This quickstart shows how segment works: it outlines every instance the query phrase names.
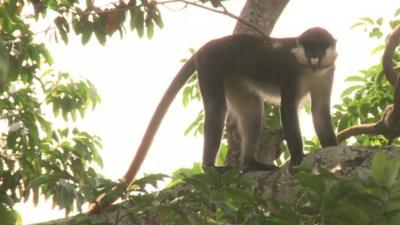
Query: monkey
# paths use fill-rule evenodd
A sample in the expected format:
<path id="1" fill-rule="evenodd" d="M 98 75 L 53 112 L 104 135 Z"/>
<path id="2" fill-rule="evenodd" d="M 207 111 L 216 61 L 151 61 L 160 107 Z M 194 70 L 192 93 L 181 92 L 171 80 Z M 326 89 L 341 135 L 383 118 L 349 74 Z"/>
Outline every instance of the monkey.
<path id="1" fill-rule="evenodd" d="M 281 120 L 285 137 L 291 157 L 289 167 L 291 169 L 300 164 L 304 155 L 302 139 L 299 123 L 298 110 L 304 98 L 311 96 L 311 106 L 314 127 L 320 143 L 322 147 L 332 146 L 338 144 L 332 123 L 330 111 L 330 101 L 336 57 L 336 41 L 328 31 L 318 26 L 307 30 L 297 37 L 282 38 L 260 37 L 243 34 L 232 35 L 210 41 L 204 45 L 184 64 L 167 89 L 160 101 L 150 121 L 141 143 L 131 164 L 123 179 L 127 186 L 131 185 L 146 155 L 157 130 L 172 101 L 188 79 L 196 71 L 205 114 L 204 125 L 203 164 L 204 168 L 214 167 L 215 159 L 220 146 L 227 114 L 232 115 L 238 125 L 241 141 L 240 164 L 242 168 L 253 170 L 270 170 L 276 166 L 259 163 L 254 156 L 259 144 L 260 132 L 263 125 L 263 105 L 264 101 L 280 105 Z M 101 202 L 102 196 L 97 201 L 91 205 L 88 215 L 96 214 L 112 202 Z"/>

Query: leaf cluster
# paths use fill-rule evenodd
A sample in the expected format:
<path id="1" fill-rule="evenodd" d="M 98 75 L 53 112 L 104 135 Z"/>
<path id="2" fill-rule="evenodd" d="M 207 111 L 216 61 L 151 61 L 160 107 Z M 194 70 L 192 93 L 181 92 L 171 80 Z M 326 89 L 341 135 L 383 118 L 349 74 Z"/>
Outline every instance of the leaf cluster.
<path id="1" fill-rule="evenodd" d="M 109 209 L 109 211 L 113 211 L 117 210 L 121 213 L 117 221 L 108 222 L 118 224 L 123 218 L 127 218 L 132 222 L 136 224 L 145 224 L 151 221 L 158 221 L 164 224 L 222 224 L 263 224 L 266 220 L 262 209 L 266 207 L 267 202 L 250 190 L 251 186 L 249 181 L 244 177 L 239 175 L 238 171 L 233 170 L 222 174 L 213 168 L 204 173 L 199 173 L 199 168 L 196 164 L 192 170 L 189 169 L 176 173 L 174 179 L 178 179 L 180 182 L 172 181 L 173 185 L 159 192 L 149 192 L 144 188 L 149 185 L 153 186 L 166 176 L 158 174 L 149 176 L 135 181 L 132 190 L 132 194 L 126 203 Z"/>
<path id="2" fill-rule="evenodd" d="M 39 204 L 39 195 L 52 200 L 54 206 L 65 210 L 66 214 L 76 209 L 80 209 L 82 204 L 93 199 L 97 182 L 99 177 L 93 166 L 103 164 L 97 151 L 102 147 L 99 138 L 75 127 L 71 122 L 77 119 L 78 114 L 83 117 L 86 111 L 96 106 L 99 102 L 100 98 L 92 84 L 86 80 L 74 80 L 70 74 L 53 69 L 53 60 L 45 45 L 37 42 L 28 22 L 30 18 L 40 19 L 40 15 L 45 16 L 48 9 L 60 14 L 66 14 L 76 2 L 71 0 L 59 1 L 52 0 L 46 1 L 26 1 L 4 0 L 0 6 L 0 140 L 0 224 L 22 224 L 22 220 L 14 208 L 15 203 L 32 200 L 35 204 Z M 57 19 L 58 29 L 65 29 L 64 21 Z M 58 120 L 60 114 L 64 117 L 64 123 Z M 29 12 L 28 7 L 33 7 L 33 12 Z"/>
<path id="3" fill-rule="evenodd" d="M 337 128 L 340 131 L 357 124 L 373 123 L 377 121 L 385 108 L 393 102 L 393 88 L 386 79 L 383 72 L 383 68 L 381 63 L 379 63 L 359 72 L 358 74 L 350 76 L 345 80 L 351 84 L 341 95 L 343 102 L 334 106 L 335 110 L 333 118 Z M 376 19 L 366 18 L 362 18 L 360 22 L 356 23 L 352 28 L 361 28 L 368 33 L 370 37 L 384 42 L 389 36 L 384 32 L 385 26 L 385 21 L 381 18 Z M 388 141 L 382 136 L 370 136 L 362 135 L 355 137 L 356 143 L 365 145 L 384 144 Z M 400 23 L 400 9 L 395 14 L 394 19 L 388 22 L 388 27 L 392 29 Z M 381 44 L 372 50 L 372 54 L 382 53 L 385 45 Z M 393 59 L 396 66 L 397 71 L 400 63 L 400 55 L 398 51 Z"/>
<path id="4" fill-rule="evenodd" d="M 100 178 L 92 166 L 103 164 L 97 151 L 102 147 L 99 138 L 75 127 L 73 122 L 85 116 L 87 110 L 95 108 L 100 101 L 100 97 L 91 82 L 81 79 L 77 80 L 67 72 L 57 71 L 53 68 L 53 60 L 44 43 L 34 36 L 43 33 L 33 31 L 34 24 L 46 23 L 50 20 L 52 25 L 43 31 L 57 41 L 62 40 L 66 45 L 72 33 L 81 37 L 81 42 L 86 45 L 94 35 L 99 43 L 105 44 L 108 38 L 118 31 L 122 37 L 128 27 L 142 38 L 145 34 L 150 39 L 154 34 L 155 27 L 163 28 L 164 24 L 158 6 L 165 3 L 184 2 L 179 0 L 162 2 L 143 0 L 116 1 L 102 6 L 96 6 L 93 0 L 82 1 L 76 0 L 3 0 L 0 5 L 0 178 L 0 224 L 22 224 L 21 218 L 13 208 L 16 203 L 32 199 L 36 205 L 39 201 L 39 196 L 44 196 L 48 199 L 52 199 L 54 206 L 65 210 L 66 214 L 75 209 L 79 209 L 84 202 L 93 201 L 99 189 L 109 185 L 109 181 Z M 220 6 L 219 1 L 211 1 L 215 7 Z"/>
<path id="5" fill-rule="evenodd" d="M 339 180 L 331 173 L 325 170 L 316 171 L 310 168 L 305 168 L 295 176 L 301 188 L 295 206 L 290 207 L 291 214 L 297 215 L 298 221 L 291 223 L 277 223 L 280 224 L 297 224 L 358 225 L 378 224 L 382 225 L 397 224 L 400 217 L 400 184 L 398 179 L 400 158 L 398 157 L 390 158 L 381 152 L 377 152 L 372 161 L 372 165 L 370 170 L 362 170 L 354 177 L 343 180 Z M 283 213 L 288 210 L 285 205 Z"/>
<path id="6" fill-rule="evenodd" d="M 136 30 L 139 37 L 143 37 L 145 32 L 149 39 L 153 37 L 155 26 L 163 28 L 164 24 L 156 2 L 144 0 L 140 1 L 133 0 L 127 1 L 118 1 L 102 6 L 96 6 L 92 0 L 87 0 L 86 5 L 82 4 L 77 0 L 72 0 L 58 1 L 53 0 L 49 1 L 35 1 L 31 2 L 34 9 L 32 17 L 38 20 L 41 16 L 45 18 L 49 10 L 57 13 L 53 19 L 54 27 L 49 27 L 45 32 L 50 32 L 56 41 L 62 40 L 66 45 L 68 42 L 68 35 L 72 30 L 77 35 L 81 36 L 82 45 L 88 43 L 92 36 L 94 35 L 100 44 L 105 45 L 108 36 L 112 36 L 117 30 L 122 37 L 126 32 L 126 22 L 129 17 L 129 26 L 132 31 Z"/>

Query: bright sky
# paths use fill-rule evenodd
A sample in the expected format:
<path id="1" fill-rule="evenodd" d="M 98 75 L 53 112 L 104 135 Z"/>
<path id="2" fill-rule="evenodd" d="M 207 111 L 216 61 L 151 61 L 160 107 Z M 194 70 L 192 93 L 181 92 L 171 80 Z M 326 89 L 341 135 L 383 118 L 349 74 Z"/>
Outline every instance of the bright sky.
<path id="1" fill-rule="evenodd" d="M 157 30 L 152 40 L 139 39 L 135 33 L 128 33 L 122 41 L 117 34 L 103 46 L 99 45 L 93 36 L 91 42 L 85 46 L 80 45 L 80 38 L 71 38 L 69 45 L 50 43 L 50 50 L 59 69 L 87 78 L 95 84 L 102 98 L 102 102 L 93 113 L 88 113 L 84 120 L 79 122 L 78 126 L 99 136 L 103 139 L 104 148 L 101 152 L 104 162 L 103 174 L 109 178 L 116 179 L 121 178 L 131 161 L 149 120 L 161 96 L 181 65 L 180 60 L 190 55 L 188 49 L 193 48 L 198 49 L 209 40 L 231 34 L 235 23 L 234 19 L 190 7 L 186 10 L 172 11 L 162 7 L 165 29 Z M 320 26 L 329 30 L 338 40 L 337 48 L 339 53 L 333 97 L 333 102 L 338 104 L 340 93 L 345 86 L 341 84 L 345 77 L 378 61 L 379 57 L 369 55 L 374 44 L 359 30 L 349 30 L 359 17 L 392 17 L 396 9 L 400 8 L 399 0 L 354 0 L 350 1 L 306 0 L 291 0 L 274 29 L 272 37 L 296 36 L 311 26 Z M 164 120 L 141 170 L 141 173 L 169 173 L 181 167 L 189 167 L 195 162 L 200 162 L 202 153 L 202 137 L 183 136 L 184 130 L 195 117 L 201 108 L 201 103 L 184 110 L 179 95 Z M 51 208 L 51 204 L 43 202 L 36 209 L 29 203 L 21 204 L 16 207 L 22 213 L 24 224 L 28 224 L 63 217 L 63 212 Z M 226 3 L 226 7 L 238 16 L 245 1 L 231 0 Z M 303 122 L 303 129 L 313 132 L 310 121 Z M 43 42 L 49 42 L 46 37 Z"/>

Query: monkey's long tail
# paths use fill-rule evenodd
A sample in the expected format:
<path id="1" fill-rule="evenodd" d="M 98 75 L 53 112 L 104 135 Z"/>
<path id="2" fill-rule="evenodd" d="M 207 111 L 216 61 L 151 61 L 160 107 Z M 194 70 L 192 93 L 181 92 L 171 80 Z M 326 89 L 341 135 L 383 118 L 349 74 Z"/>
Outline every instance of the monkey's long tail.
<path id="1" fill-rule="evenodd" d="M 183 66 L 171 83 L 164 94 L 157 107 L 150 121 L 146 131 L 143 137 L 140 145 L 127 171 L 122 180 L 126 183 L 126 187 L 130 186 L 134 180 L 136 175 L 142 164 L 148 152 L 149 148 L 158 129 L 161 123 L 163 118 L 172 102 L 179 91 L 194 72 L 195 68 L 194 56 L 192 56 Z M 104 209 L 116 201 L 119 195 L 115 193 L 106 193 L 101 195 L 97 198 L 95 202 L 90 205 L 87 214 L 88 216 L 100 213 Z M 119 191 L 115 189 L 112 191 Z M 109 194 L 111 196 L 106 196 Z"/>

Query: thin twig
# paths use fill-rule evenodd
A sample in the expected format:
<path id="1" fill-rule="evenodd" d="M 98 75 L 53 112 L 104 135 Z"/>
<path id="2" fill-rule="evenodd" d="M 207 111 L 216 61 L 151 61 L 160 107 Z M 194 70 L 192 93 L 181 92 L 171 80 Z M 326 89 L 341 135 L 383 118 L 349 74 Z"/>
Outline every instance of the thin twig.
<path id="1" fill-rule="evenodd" d="M 244 20 L 232 13 L 231 14 L 221 2 L 220 5 L 223 9 L 223 11 L 208 7 L 194 2 L 192 2 L 185 0 L 175 0 L 184 3 L 188 5 L 192 5 L 206 10 L 214 12 L 220 14 L 225 15 L 234 19 L 253 29 L 257 32 L 266 37 L 269 36 L 260 30 L 256 27 Z"/>

